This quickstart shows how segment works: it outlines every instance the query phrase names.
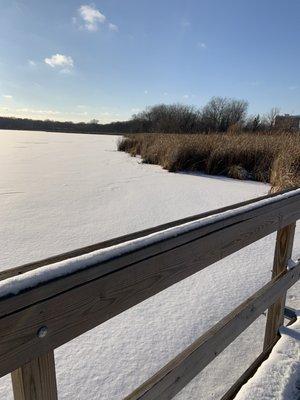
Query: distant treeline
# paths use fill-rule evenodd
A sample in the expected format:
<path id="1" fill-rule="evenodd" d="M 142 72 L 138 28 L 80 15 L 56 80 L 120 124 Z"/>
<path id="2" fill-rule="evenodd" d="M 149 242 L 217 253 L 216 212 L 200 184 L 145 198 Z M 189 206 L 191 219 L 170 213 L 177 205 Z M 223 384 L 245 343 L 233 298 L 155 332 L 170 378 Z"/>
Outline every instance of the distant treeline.
<path id="1" fill-rule="evenodd" d="M 59 132 L 82 133 L 93 133 L 97 134 L 106 133 L 125 133 L 130 132 L 131 121 L 118 122 L 114 122 L 107 124 L 101 124 L 93 122 L 89 123 L 79 122 L 81 123 L 76 123 L 69 121 L 64 122 L 49 120 L 35 120 L 22 118 L 4 117 L 0 117 L 0 129 L 25 130 Z"/>
<path id="2" fill-rule="evenodd" d="M 122 121 L 105 124 L 100 124 L 95 119 L 88 123 L 81 122 L 77 123 L 68 121 L 64 122 L 48 120 L 35 120 L 19 118 L 4 117 L 0 117 L 0 129 L 33 130 L 60 132 L 89 133 L 146 133 L 150 132 L 165 133 L 193 133 L 226 132 L 230 130 L 237 132 L 240 130 L 249 132 L 262 131 L 269 131 L 273 129 L 275 125 L 275 121 L 279 111 L 274 108 L 267 115 L 259 116 L 261 115 L 247 116 L 248 104 L 246 101 L 219 97 L 214 97 L 203 108 L 199 109 L 193 106 L 181 104 L 161 104 L 145 108 L 145 110 L 133 115 L 131 119 L 127 121 Z"/>

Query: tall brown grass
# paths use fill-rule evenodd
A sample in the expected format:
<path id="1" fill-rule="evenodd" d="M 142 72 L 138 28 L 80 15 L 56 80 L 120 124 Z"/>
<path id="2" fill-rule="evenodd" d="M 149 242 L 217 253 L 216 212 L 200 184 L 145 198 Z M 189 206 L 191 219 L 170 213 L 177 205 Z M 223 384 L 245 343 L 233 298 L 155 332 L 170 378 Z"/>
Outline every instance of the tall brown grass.
<path id="1" fill-rule="evenodd" d="M 181 135 L 175 134 L 134 134 L 126 136 L 119 141 L 118 150 L 127 152 L 133 156 L 140 155 L 144 163 L 157 164 L 170 171 L 198 171 L 214 175 L 222 175 L 238 179 L 249 179 L 264 182 L 269 182 L 275 189 L 280 189 L 300 186 L 300 134 L 282 133 L 258 134 L 241 133 L 237 134 L 185 134 Z"/>

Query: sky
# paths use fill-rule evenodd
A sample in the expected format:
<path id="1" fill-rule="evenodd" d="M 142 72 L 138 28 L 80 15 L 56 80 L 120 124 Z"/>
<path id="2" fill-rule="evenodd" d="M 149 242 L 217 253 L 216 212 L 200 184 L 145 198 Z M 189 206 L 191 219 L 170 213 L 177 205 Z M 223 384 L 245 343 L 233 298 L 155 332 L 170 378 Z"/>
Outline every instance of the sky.
<path id="1" fill-rule="evenodd" d="M 250 114 L 266 113 L 273 107 L 279 107 L 282 113 L 300 114 L 300 0 L 96 0 L 92 3 L 81 0 L 0 0 L 0 115 L 46 119 L 88 121 L 95 118 L 104 123 L 117 120 L 124 120 L 147 106 L 160 103 L 182 103 L 202 107 L 212 96 L 223 96 L 248 100 Z"/>

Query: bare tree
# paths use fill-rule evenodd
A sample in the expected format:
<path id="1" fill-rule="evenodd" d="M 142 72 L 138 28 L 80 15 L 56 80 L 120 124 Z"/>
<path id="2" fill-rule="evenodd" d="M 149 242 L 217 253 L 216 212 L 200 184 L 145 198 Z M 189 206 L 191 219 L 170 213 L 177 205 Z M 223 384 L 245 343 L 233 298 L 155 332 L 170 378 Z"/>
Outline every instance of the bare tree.
<path id="1" fill-rule="evenodd" d="M 202 110 L 202 120 L 205 130 L 218 131 L 224 132 L 228 130 L 230 126 L 238 124 L 242 125 L 245 121 L 248 105 L 247 101 L 241 100 L 231 99 L 219 97 L 213 97 L 209 102 Z"/>
<path id="2" fill-rule="evenodd" d="M 263 119 L 267 129 L 274 129 L 275 125 L 276 118 L 280 113 L 280 109 L 276 107 L 273 107 L 264 117 Z"/>
<path id="3" fill-rule="evenodd" d="M 199 111 L 192 106 L 177 104 L 165 105 L 167 104 L 160 104 L 148 108 L 140 113 L 133 115 L 132 122 L 138 126 L 140 131 L 149 132 L 176 133 L 190 133 L 200 131 L 199 123 L 200 119 Z"/>

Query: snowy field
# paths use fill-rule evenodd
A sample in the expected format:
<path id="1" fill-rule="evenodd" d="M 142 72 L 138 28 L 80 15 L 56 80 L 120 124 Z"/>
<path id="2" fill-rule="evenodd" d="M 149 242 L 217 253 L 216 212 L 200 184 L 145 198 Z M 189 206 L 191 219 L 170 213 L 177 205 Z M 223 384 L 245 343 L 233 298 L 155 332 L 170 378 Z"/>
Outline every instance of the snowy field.
<path id="1" fill-rule="evenodd" d="M 267 193 L 268 185 L 189 174 L 171 174 L 156 166 L 143 165 L 137 160 L 115 150 L 118 137 L 34 132 L 0 131 L 0 220 L 0 271 L 15 266 L 159 224 L 245 200 Z M 117 400 L 123 398 L 199 336 L 270 279 L 275 236 L 271 235 L 166 290 L 63 346 L 55 351 L 59 395 L 59 399 L 86 399 Z M 177 400 L 218 399 L 248 366 L 261 350 L 265 316 L 263 315 L 177 396 Z M 0 378 L 0 399 L 12 399 L 10 378 Z M 288 293 L 288 303 L 295 308 L 300 308 L 299 284 Z M 294 249 L 295 257 L 300 255 L 300 232 L 298 227 Z"/>

